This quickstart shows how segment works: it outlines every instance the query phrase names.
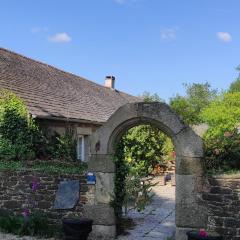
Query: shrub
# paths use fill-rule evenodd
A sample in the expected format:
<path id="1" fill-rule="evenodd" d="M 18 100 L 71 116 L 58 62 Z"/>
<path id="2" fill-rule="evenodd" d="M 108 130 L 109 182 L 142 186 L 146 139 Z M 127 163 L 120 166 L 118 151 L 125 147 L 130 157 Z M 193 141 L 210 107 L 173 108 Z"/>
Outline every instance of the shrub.
<path id="1" fill-rule="evenodd" d="M 139 125 L 128 130 L 121 140 L 123 145 L 123 153 L 124 153 L 123 157 L 126 161 L 130 168 L 136 172 L 141 176 L 145 176 L 149 175 L 157 164 L 166 164 L 166 163 L 163 157 L 165 155 L 165 151 L 169 151 L 169 147 L 167 145 L 167 137 L 156 127 L 149 125 Z"/>
<path id="2" fill-rule="evenodd" d="M 37 143 L 39 140 L 40 133 L 38 128 L 34 121 L 29 114 L 27 110 L 25 105 L 21 99 L 14 94 L 10 92 L 5 90 L 1 90 L 0 93 L 0 149 L 0 158 L 5 159 L 23 160 L 27 159 L 31 159 L 35 157 L 38 148 Z"/>
<path id="3" fill-rule="evenodd" d="M 1 216 L 0 219 L 0 229 L 2 232 L 11 233 L 22 236 L 24 235 L 28 235 L 32 236 L 36 235 L 41 236 L 51 236 L 53 235 L 53 231 L 49 225 L 48 222 L 47 217 L 43 214 L 39 212 L 34 212 L 28 218 L 21 216 L 16 216 L 12 215 L 6 216 Z"/>
<path id="4" fill-rule="evenodd" d="M 77 156 L 76 155 L 76 144 L 77 144 L 76 140 L 74 136 L 74 133 L 72 129 L 68 127 L 66 130 L 65 134 L 60 136 L 56 136 L 54 142 L 52 150 L 52 156 L 55 158 L 59 159 L 76 160 Z"/>
<path id="5" fill-rule="evenodd" d="M 236 131 L 234 132 L 225 132 L 224 134 L 217 137 L 215 136 L 211 136 L 210 134 L 206 134 L 204 140 L 205 138 L 205 164 L 206 168 L 211 170 L 213 170 L 211 169 L 228 171 L 232 169 L 240 169 L 240 136 Z"/>
<path id="6" fill-rule="evenodd" d="M 125 181 L 125 189 L 126 189 L 124 198 L 123 205 L 125 209 L 125 216 L 129 210 L 133 209 L 137 209 L 137 211 L 143 211 L 148 203 L 149 203 L 153 196 L 153 193 L 151 193 L 152 187 L 155 185 L 150 183 L 150 181 L 140 178 L 139 175 L 134 172 L 128 174 Z"/>
<path id="7" fill-rule="evenodd" d="M 205 147 L 206 151 L 206 167 L 209 169 L 220 169 L 224 170 L 235 169 L 240 169 L 240 136 L 238 128 L 240 121 L 240 92 L 235 93 L 226 93 L 219 97 L 214 101 L 206 108 L 202 111 L 201 115 L 205 122 L 209 125 L 209 129 L 207 131 L 204 136 Z"/>

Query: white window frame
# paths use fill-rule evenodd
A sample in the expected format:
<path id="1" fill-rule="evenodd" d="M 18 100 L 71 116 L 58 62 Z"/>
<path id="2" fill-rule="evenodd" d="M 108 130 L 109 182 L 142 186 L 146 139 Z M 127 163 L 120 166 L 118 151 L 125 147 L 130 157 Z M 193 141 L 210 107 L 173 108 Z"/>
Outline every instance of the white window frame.
<path id="1" fill-rule="evenodd" d="M 84 135 L 78 135 L 77 144 L 77 159 L 81 161 L 85 161 L 85 148 Z M 79 150 L 80 138 L 82 143 L 81 150 L 81 157 L 80 154 Z"/>

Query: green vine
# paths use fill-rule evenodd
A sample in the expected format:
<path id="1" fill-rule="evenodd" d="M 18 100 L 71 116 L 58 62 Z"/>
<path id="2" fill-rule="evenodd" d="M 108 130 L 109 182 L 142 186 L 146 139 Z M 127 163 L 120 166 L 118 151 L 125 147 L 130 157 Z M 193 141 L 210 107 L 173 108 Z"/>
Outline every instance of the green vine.
<path id="1" fill-rule="evenodd" d="M 128 174 L 129 170 L 129 169 L 124 158 L 124 145 L 123 141 L 121 141 L 117 144 L 114 157 L 114 160 L 116 168 L 115 183 L 114 194 L 114 198 L 111 205 L 114 208 L 115 214 L 117 218 L 121 218 L 122 214 L 122 205 L 123 207 L 126 191 L 125 186 L 126 188 L 126 182 L 125 182 L 127 174 Z"/>

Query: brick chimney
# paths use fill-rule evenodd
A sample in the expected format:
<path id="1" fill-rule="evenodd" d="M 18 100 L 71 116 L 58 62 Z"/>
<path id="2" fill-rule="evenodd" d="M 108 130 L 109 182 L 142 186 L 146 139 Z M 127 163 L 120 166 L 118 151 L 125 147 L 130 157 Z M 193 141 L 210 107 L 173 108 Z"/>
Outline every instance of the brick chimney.
<path id="1" fill-rule="evenodd" d="M 113 76 L 106 76 L 105 81 L 105 87 L 107 87 L 113 89 L 115 88 L 115 77 Z"/>

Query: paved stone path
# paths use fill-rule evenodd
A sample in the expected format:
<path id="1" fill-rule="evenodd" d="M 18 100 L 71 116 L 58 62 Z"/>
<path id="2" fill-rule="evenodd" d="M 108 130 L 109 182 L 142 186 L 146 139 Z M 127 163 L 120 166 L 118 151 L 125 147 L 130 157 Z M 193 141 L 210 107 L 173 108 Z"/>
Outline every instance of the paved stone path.
<path id="1" fill-rule="evenodd" d="M 45 240 L 45 238 L 43 239 L 44 238 L 39 238 L 35 237 L 25 236 L 21 237 L 10 234 L 0 233 L 0 240 Z M 53 238 L 49 238 L 46 240 L 56 240 Z"/>
<path id="2" fill-rule="evenodd" d="M 157 186 L 153 187 L 153 192 L 155 195 L 150 203 L 142 213 L 138 213 L 137 211 L 133 211 L 129 212 L 128 217 L 132 218 L 136 226 L 132 229 L 127 231 L 129 235 L 122 235 L 118 236 L 118 240 L 163 240 L 171 239 L 170 237 L 174 236 L 175 230 L 175 188 L 169 185 L 164 186 Z"/>

